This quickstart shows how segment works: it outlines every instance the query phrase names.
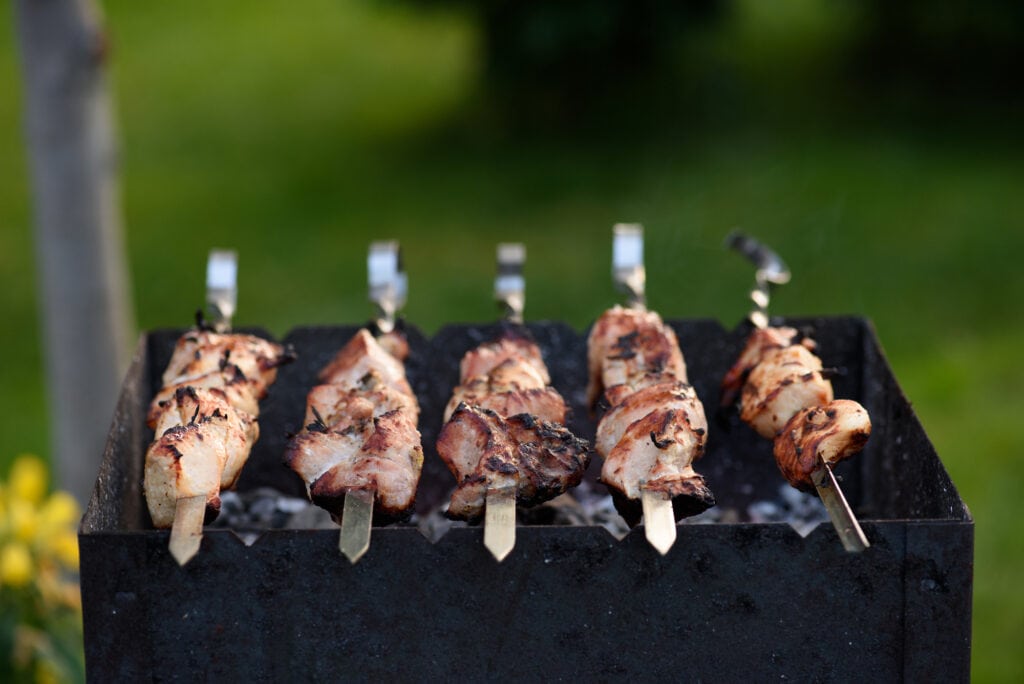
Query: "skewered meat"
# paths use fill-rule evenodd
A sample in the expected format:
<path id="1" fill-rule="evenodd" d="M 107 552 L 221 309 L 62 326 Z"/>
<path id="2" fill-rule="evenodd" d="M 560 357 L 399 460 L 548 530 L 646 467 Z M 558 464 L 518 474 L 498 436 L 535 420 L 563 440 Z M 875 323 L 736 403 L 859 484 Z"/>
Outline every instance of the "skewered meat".
<path id="1" fill-rule="evenodd" d="M 458 483 L 452 496 L 448 511 L 449 517 L 477 522 L 483 516 L 487 489 L 509 487 L 514 488 L 517 503 L 526 506 L 536 505 L 552 498 L 579 484 L 589 461 L 587 442 L 577 438 L 565 427 L 524 413 L 505 418 L 492 410 L 461 403 L 442 430 L 437 442 L 438 453 L 452 471 Z"/>
<path id="2" fill-rule="evenodd" d="M 714 499 L 703 478 L 692 469 L 692 462 L 703 454 L 707 431 L 707 423 L 703 407 L 692 387 L 687 383 L 686 366 L 674 332 L 656 313 L 640 309 L 626 309 L 616 306 L 603 314 L 594 325 L 588 340 L 588 357 L 590 376 L 588 396 L 592 404 L 603 388 L 607 409 L 597 427 L 596 450 L 605 458 L 600 479 L 610 488 L 617 509 L 630 526 L 637 524 L 641 517 L 640 492 L 645 489 L 664 493 L 671 498 L 676 519 L 701 512 L 714 504 Z"/>
<path id="3" fill-rule="evenodd" d="M 154 527 L 163 528 L 172 526 L 178 499 L 206 495 L 208 517 L 215 516 L 220 506 L 219 490 L 233 487 L 259 434 L 257 418 L 259 400 L 276 377 L 276 368 L 292 357 L 281 346 L 250 335 L 220 334 L 200 330 L 188 332 L 179 339 L 163 377 L 164 386 L 152 401 L 147 419 L 157 437 L 147 450 L 144 472 L 144 491 Z"/>
<path id="4" fill-rule="evenodd" d="M 460 363 L 460 378 L 464 380 L 473 377 L 489 375 L 494 369 L 509 360 L 518 361 L 533 368 L 540 377 L 541 386 L 549 385 L 551 381 L 539 347 L 522 332 L 507 328 L 498 339 L 481 345 L 467 352 Z"/>
<path id="5" fill-rule="evenodd" d="M 742 385 L 740 396 L 740 417 L 765 438 L 774 439 L 774 454 L 781 472 L 790 484 L 805 491 L 814 491 L 811 473 L 822 463 L 835 464 L 858 453 L 867 442 L 871 431 L 870 419 L 865 409 L 856 401 L 834 400 L 832 384 L 824 375 L 820 359 L 811 352 L 817 345 L 808 338 L 799 339 L 799 334 L 792 328 L 768 328 L 755 330 L 750 336 L 740 357 L 723 380 L 723 398 L 734 397 L 737 385 Z"/>
<path id="6" fill-rule="evenodd" d="M 477 375 L 464 380 L 454 391 L 445 411 L 444 420 L 448 420 L 461 402 L 493 410 L 502 415 L 508 416 L 524 413 L 532 414 L 541 419 L 560 424 L 565 422 L 567 409 L 564 400 L 554 388 L 547 387 L 544 377 L 533 364 L 519 358 L 508 358 L 491 369 L 488 375 Z"/>
<path id="7" fill-rule="evenodd" d="M 476 522 L 483 516 L 488 488 L 514 488 L 517 503 L 528 506 L 544 502 L 579 484 L 589 461 L 588 445 L 563 426 L 567 411 L 564 399 L 549 383 L 550 379 L 539 348 L 521 328 L 506 327 L 498 338 L 468 351 L 460 363 L 461 383 L 454 391 L 445 413 L 445 423 L 437 442 L 438 453 L 456 478 L 457 484 L 449 505 L 448 517 Z"/>
<path id="8" fill-rule="evenodd" d="M 748 423 L 763 437 L 772 439 L 794 414 L 802 408 L 827 403 L 833 399 L 832 383 L 821 375 L 822 365 L 819 358 L 802 346 L 794 345 L 785 348 L 768 350 L 762 355 L 761 360 L 750 372 L 741 394 L 741 419 Z"/>
<path id="9" fill-rule="evenodd" d="M 589 380 L 587 394 L 589 405 L 593 408 L 604 391 L 614 386 L 630 382 L 646 373 L 669 375 L 682 382 L 687 382 L 686 366 L 674 331 L 664 324 L 658 313 L 639 308 L 626 308 L 615 306 L 604 313 L 595 323 L 588 338 L 588 358 Z"/>
<path id="10" fill-rule="evenodd" d="M 290 441 L 285 454 L 285 461 L 305 482 L 311 500 L 340 519 L 346 494 L 354 490 L 373 491 L 375 500 L 374 518 L 380 524 L 402 518 L 412 509 L 423 460 L 420 432 L 416 429 L 419 407 L 406 378 L 403 364 L 393 356 L 366 329 L 360 329 L 319 375 L 327 382 L 312 389 L 307 396 L 306 427 Z M 399 332 L 386 334 L 389 348 L 403 355 L 408 353 L 408 344 Z"/>
<path id="11" fill-rule="evenodd" d="M 335 384 L 345 386 L 356 386 L 364 375 L 372 371 L 377 373 L 385 384 L 410 397 L 415 403 L 415 396 L 406 378 L 403 364 L 382 347 L 372 335 L 365 328 L 359 330 L 353 338 L 344 346 L 321 372 L 318 377 L 323 384 Z"/>
<path id="12" fill-rule="evenodd" d="M 835 400 L 822 405 L 802 409 L 789 420 L 774 442 L 774 455 L 782 473 L 790 484 L 800 489 L 809 490 L 814 486 L 810 475 L 819 464 L 819 459 L 833 465 L 860 452 L 870 437 L 871 423 L 866 411 L 858 402 L 846 400 Z"/>

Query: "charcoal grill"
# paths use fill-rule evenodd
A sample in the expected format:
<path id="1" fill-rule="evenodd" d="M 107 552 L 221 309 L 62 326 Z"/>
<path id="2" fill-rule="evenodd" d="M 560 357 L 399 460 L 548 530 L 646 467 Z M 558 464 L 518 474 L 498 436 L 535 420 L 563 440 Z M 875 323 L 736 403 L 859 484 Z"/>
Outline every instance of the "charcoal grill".
<path id="1" fill-rule="evenodd" d="M 299 681 L 505 679 L 530 680 L 678 680 L 965 681 L 969 680 L 974 523 L 890 369 L 868 320 L 850 317 L 786 320 L 787 325 L 813 328 L 825 366 L 837 367 L 836 396 L 857 399 L 870 411 L 875 431 L 865 452 L 835 469 L 872 545 L 862 554 L 846 554 L 828 522 L 802 537 L 786 523 L 681 524 L 675 546 L 662 558 L 636 529 L 620 541 L 598 526 L 521 525 L 513 553 L 498 565 L 482 544 L 482 528 L 454 528 L 433 544 L 412 525 L 374 529 L 371 551 L 355 566 L 338 552 L 336 530 L 269 530 L 248 546 L 231 530 L 206 529 L 200 553 L 183 568 L 167 552 L 169 532 L 151 529 L 141 491 L 143 456 L 151 436 L 144 414 L 180 330 L 143 334 L 119 399 L 97 482 L 79 532 L 87 675 L 94 682 L 153 680 Z M 698 466 L 722 507 L 742 511 L 753 501 L 773 498 L 781 482 L 770 447 L 728 412 L 714 416 L 719 380 L 740 351 L 746 329 L 728 331 L 712 320 L 672 320 L 694 383 L 712 418 L 707 454 Z M 357 330 L 353 327 L 296 328 L 283 339 L 298 352 L 298 362 L 283 368 L 260 412 L 261 436 L 238 484 L 241 491 L 266 486 L 301 497 L 304 484 L 280 462 L 287 435 L 301 426 L 305 396 L 319 368 Z M 429 339 L 410 326 L 408 375 L 422 405 L 421 428 L 426 456 L 417 509 L 424 513 L 444 501 L 454 481 L 432 449 L 463 352 L 493 334 L 492 326 L 452 325 Z M 554 384 L 574 410 L 570 428 L 592 440 L 595 428 L 583 407 L 586 378 L 586 337 L 561 322 L 529 324 L 544 354 Z"/>

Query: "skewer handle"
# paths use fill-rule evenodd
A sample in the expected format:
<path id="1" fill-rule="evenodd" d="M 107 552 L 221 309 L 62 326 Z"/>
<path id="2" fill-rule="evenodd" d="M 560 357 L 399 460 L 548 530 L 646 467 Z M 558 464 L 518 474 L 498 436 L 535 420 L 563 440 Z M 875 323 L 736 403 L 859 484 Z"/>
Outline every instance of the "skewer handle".
<path id="1" fill-rule="evenodd" d="M 628 305 L 632 307 L 644 307 L 646 300 L 645 292 L 646 276 L 644 261 L 644 242 L 643 225 L 620 223 L 613 226 L 613 241 L 612 272 L 613 280 L 618 290 L 626 295 Z"/>
<path id="2" fill-rule="evenodd" d="M 371 490 L 348 490 L 345 495 L 339 540 L 339 549 L 354 565 L 369 549 L 372 524 L 373 506 L 375 492 Z"/>
<path id="3" fill-rule="evenodd" d="M 375 241 L 370 244 L 367 260 L 369 298 L 377 310 L 377 326 L 384 334 L 393 330 L 397 312 L 403 308 L 406 302 L 408 286 L 407 275 L 404 268 L 399 241 L 390 241 Z"/>
<path id="4" fill-rule="evenodd" d="M 526 258 L 526 249 L 523 243 L 500 243 L 497 247 L 497 273 L 494 285 L 494 298 L 504 309 L 504 318 L 513 323 L 521 324 L 523 320 L 523 313 L 525 305 L 525 279 L 523 275 L 523 270 Z"/>
<path id="5" fill-rule="evenodd" d="M 748 319 L 758 328 L 766 328 L 769 323 L 767 312 L 772 286 L 788 283 L 791 277 L 788 267 L 778 254 L 766 245 L 753 238 L 738 231 L 733 231 L 726 237 L 726 246 L 740 253 L 756 266 L 755 285 L 750 293 L 750 297 L 754 304 L 754 308 L 748 315 Z"/>
<path id="6" fill-rule="evenodd" d="M 516 520 L 515 495 L 514 486 L 489 488 L 486 495 L 484 529 L 484 545 L 492 554 L 498 562 L 503 561 L 515 546 Z"/>
<path id="7" fill-rule="evenodd" d="M 206 276 L 206 301 L 211 323 L 217 332 L 223 333 L 231 331 L 231 320 L 236 310 L 237 302 L 237 265 L 238 259 L 237 252 L 230 250 L 214 249 L 209 253 Z"/>
<path id="8" fill-rule="evenodd" d="M 819 467 L 812 472 L 812 479 L 819 495 L 830 517 L 834 527 L 846 551 L 851 552 L 862 552 L 871 545 L 868 541 L 845 497 L 829 465 L 822 461 Z"/>
<path id="9" fill-rule="evenodd" d="M 671 500 L 665 492 L 659 492 L 641 488 L 641 497 L 645 535 L 649 543 L 662 555 L 666 555 L 676 541 L 677 533 Z"/>
<path id="10" fill-rule="evenodd" d="M 170 536 L 169 547 L 170 552 L 180 566 L 185 566 L 198 552 L 201 544 L 207 499 L 205 493 L 197 496 L 187 497 L 177 499 L 175 513 Z"/>

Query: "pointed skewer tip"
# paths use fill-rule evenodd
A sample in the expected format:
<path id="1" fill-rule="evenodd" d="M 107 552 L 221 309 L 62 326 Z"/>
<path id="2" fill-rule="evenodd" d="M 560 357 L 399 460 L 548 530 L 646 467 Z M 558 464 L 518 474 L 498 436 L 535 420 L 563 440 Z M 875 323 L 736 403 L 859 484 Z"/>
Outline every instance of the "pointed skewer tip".
<path id="1" fill-rule="evenodd" d="M 502 562 L 515 547 L 516 521 L 515 492 L 513 487 L 489 488 L 486 495 L 484 529 L 484 544 L 498 562 Z"/>
<path id="2" fill-rule="evenodd" d="M 349 560 L 353 564 L 359 561 L 369 548 L 372 524 L 374 492 L 369 490 L 351 490 L 346 493 L 343 509 L 339 539 L 339 549 Z"/>
<path id="3" fill-rule="evenodd" d="M 203 494 L 196 496 L 179 498 L 176 502 L 175 514 L 172 526 L 169 544 L 169 551 L 180 566 L 184 566 L 197 554 L 200 548 L 206 508 L 207 496 Z"/>
<path id="4" fill-rule="evenodd" d="M 672 504 L 666 493 L 642 488 L 641 493 L 645 534 L 649 543 L 662 555 L 666 555 L 676 541 L 677 533 Z"/>

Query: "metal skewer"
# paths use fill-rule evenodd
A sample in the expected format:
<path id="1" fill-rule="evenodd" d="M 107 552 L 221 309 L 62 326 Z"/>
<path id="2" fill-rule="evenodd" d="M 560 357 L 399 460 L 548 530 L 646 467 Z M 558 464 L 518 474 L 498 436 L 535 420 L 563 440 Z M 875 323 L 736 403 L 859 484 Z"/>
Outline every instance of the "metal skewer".
<path id="1" fill-rule="evenodd" d="M 237 251 L 214 249 L 209 254 L 206 273 L 206 300 L 210 323 L 217 333 L 227 333 L 231 331 L 232 319 L 237 303 Z M 208 493 L 177 499 L 168 549 L 179 565 L 183 566 L 197 554 L 201 544 Z"/>
<path id="2" fill-rule="evenodd" d="M 370 244 L 367 259 L 368 287 L 369 297 L 377 312 L 376 325 L 381 333 L 391 332 L 395 326 L 396 315 L 405 304 L 407 293 L 407 276 L 404 270 L 399 242 L 395 241 L 375 241 Z M 340 523 L 339 549 L 354 565 L 369 549 L 371 535 L 374 503 L 377 493 L 375 488 L 347 490 Z"/>
<path id="3" fill-rule="evenodd" d="M 354 564 L 369 550 L 372 523 L 373 505 L 376 491 L 372 489 L 353 489 L 346 492 L 343 508 L 339 541 L 339 550 Z"/>
<path id="4" fill-rule="evenodd" d="M 235 312 L 237 304 L 237 251 L 214 249 L 209 254 L 207 265 L 206 284 L 206 301 L 209 314 L 209 320 L 216 332 L 221 333 L 231 332 L 231 320 Z"/>
<path id="5" fill-rule="evenodd" d="M 771 286 L 788 283 L 791 275 L 784 261 L 766 245 L 738 231 L 733 231 L 726 237 L 726 246 L 742 254 L 756 266 L 755 286 L 750 295 L 755 307 L 748 315 L 750 322 L 758 328 L 766 328 L 770 322 L 767 313 Z M 810 474 L 816 490 L 845 549 L 849 552 L 860 552 L 871 546 L 841 489 L 830 465 L 819 457 L 817 467 Z"/>
<path id="6" fill-rule="evenodd" d="M 503 561 L 514 548 L 516 535 L 516 500 L 514 482 L 498 486 L 488 487 L 485 501 L 484 544 L 498 562 Z M 519 324 L 523 323 L 523 312 L 525 304 L 525 280 L 523 274 L 527 248 L 521 243 L 500 243 L 497 248 L 497 273 L 494 286 L 494 297 L 501 307 L 506 321 Z"/>
<path id="7" fill-rule="evenodd" d="M 196 496 L 177 498 L 175 512 L 170 535 L 169 550 L 180 566 L 185 566 L 198 552 L 201 544 L 207 497 L 204 493 Z"/>
<path id="8" fill-rule="evenodd" d="M 612 276 L 618 290 L 626 295 L 629 308 L 645 309 L 645 295 L 646 275 L 644 263 L 643 227 L 639 224 L 620 223 L 613 226 Z M 676 541 L 677 531 L 671 500 L 664 491 L 652 490 L 641 484 L 641 498 L 645 535 L 649 543 L 662 555 L 666 554 Z"/>
<path id="9" fill-rule="evenodd" d="M 377 311 L 376 325 L 382 333 L 391 332 L 394 328 L 396 315 L 404 306 L 406 302 L 408 282 L 403 263 L 400 245 L 397 241 L 375 241 L 370 244 L 367 260 L 369 299 L 374 304 Z"/>

